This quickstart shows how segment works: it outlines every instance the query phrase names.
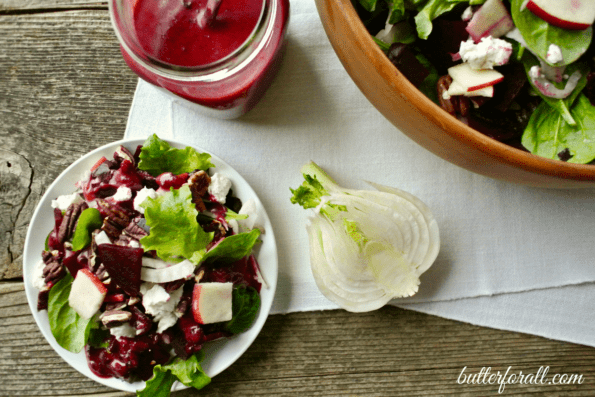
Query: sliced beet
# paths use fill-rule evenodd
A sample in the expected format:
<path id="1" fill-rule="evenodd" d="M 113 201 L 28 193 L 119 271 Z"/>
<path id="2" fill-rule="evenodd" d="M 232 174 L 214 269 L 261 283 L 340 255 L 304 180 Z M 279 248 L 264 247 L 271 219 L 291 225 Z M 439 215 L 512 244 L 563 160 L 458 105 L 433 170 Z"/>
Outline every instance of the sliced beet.
<path id="1" fill-rule="evenodd" d="M 469 35 L 466 30 L 467 22 L 462 20 L 450 20 L 443 18 L 438 18 L 433 21 L 433 27 L 432 32 L 427 40 L 418 40 L 419 44 L 423 53 L 427 55 L 433 65 L 439 69 L 439 74 L 443 74 L 447 69 L 459 62 L 454 62 L 451 54 L 457 54 L 460 49 L 460 45 L 462 41 L 467 41 Z"/>
<path id="2" fill-rule="evenodd" d="M 136 191 L 140 190 L 143 187 L 141 178 L 138 174 L 135 165 L 131 161 L 127 160 L 123 160 L 120 166 L 114 173 L 110 182 L 111 185 L 119 187 L 120 186 L 128 186 L 131 190 Z"/>
<path id="3" fill-rule="evenodd" d="M 77 272 L 84 267 L 82 263 L 78 261 L 79 251 L 74 252 L 69 250 L 67 250 L 64 257 L 63 262 L 64 265 L 68 270 L 73 277 L 76 277 Z"/>
<path id="4" fill-rule="evenodd" d="M 429 70 L 419 62 L 414 53 L 408 45 L 401 43 L 393 43 L 388 50 L 387 55 L 389 59 L 399 70 L 414 86 L 419 87 L 424 80 L 429 74 Z"/>
<path id="5" fill-rule="evenodd" d="M 503 112 L 508 110 L 510 106 L 515 100 L 527 82 L 527 76 L 523 65 L 516 62 L 504 66 L 497 69 L 505 76 L 505 79 L 495 87 L 494 96 L 490 101 L 489 107 L 490 106 L 499 111 Z"/>
<path id="6" fill-rule="evenodd" d="M 112 280 L 117 286 L 121 287 L 124 292 L 131 296 L 138 296 L 140 291 L 141 279 L 140 279 L 142 263 L 143 249 L 116 245 L 114 244 L 101 244 L 97 246 L 98 256 L 105 267 Z"/>

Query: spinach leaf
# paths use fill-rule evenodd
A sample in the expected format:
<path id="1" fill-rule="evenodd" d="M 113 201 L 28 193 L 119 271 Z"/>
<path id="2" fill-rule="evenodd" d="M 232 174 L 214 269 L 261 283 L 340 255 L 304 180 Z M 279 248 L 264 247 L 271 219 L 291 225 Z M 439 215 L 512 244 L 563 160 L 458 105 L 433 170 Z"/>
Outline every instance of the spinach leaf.
<path id="1" fill-rule="evenodd" d="M 432 20 L 447 12 L 451 11 L 460 4 L 465 3 L 469 3 L 469 0 L 430 0 L 419 12 L 415 17 L 416 26 L 419 38 L 424 39 L 428 38 L 433 28 Z"/>
<path id="2" fill-rule="evenodd" d="M 81 214 L 76 224 L 72 242 L 72 251 L 78 251 L 88 246 L 92 241 L 91 235 L 94 230 L 100 228 L 103 223 L 103 218 L 100 213 L 96 208 L 86 208 Z"/>
<path id="3" fill-rule="evenodd" d="M 567 162 L 583 164 L 591 162 L 595 159 L 595 108 L 586 96 L 581 94 L 574 105 L 570 110 L 572 116 L 576 121 L 576 125 L 572 126 L 566 122 L 560 113 L 551 111 L 551 107 L 546 102 L 542 102 L 533 113 L 525 130 L 522 139 L 522 145 L 533 154 L 552 159 L 559 159 L 558 154 L 567 148 L 572 156 Z"/>
<path id="4" fill-rule="evenodd" d="M 70 352 L 79 353 L 85 345 L 92 328 L 96 327 L 96 322 L 94 318 L 90 319 L 83 319 L 69 305 L 68 300 L 73 280 L 72 275 L 68 274 L 63 278 L 50 289 L 48 303 L 48 316 L 51 331 L 59 345 Z"/>
<path id="5" fill-rule="evenodd" d="M 226 237 L 215 246 L 204 254 L 200 260 L 200 263 L 207 263 L 216 260 L 221 263 L 230 263 L 241 259 L 250 254 L 260 235 L 260 231 L 258 229 L 254 229 L 248 232 L 231 235 Z"/>
<path id="6" fill-rule="evenodd" d="M 259 311 L 261 301 L 258 291 L 251 287 L 238 286 L 234 288 L 232 299 L 232 310 L 233 316 L 231 320 L 225 324 L 225 329 L 228 331 L 235 334 L 241 333 L 247 330 L 253 323 Z"/>
<path id="7" fill-rule="evenodd" d="M 553 44 L 558 46 L 561 50 L 565 64 L 569 65 L 583 55 L 590 45 L 593 35 L 593 28 L 592 26 L 585 30 L 569 30 L 550 25 L 527 9 L 521 11 L 521 7 L 524 0 L 511 0 L 511 12 L 514 24 L 519 29 L 528 47 L 542 59 L 545 60 L 550 45 Z"/>

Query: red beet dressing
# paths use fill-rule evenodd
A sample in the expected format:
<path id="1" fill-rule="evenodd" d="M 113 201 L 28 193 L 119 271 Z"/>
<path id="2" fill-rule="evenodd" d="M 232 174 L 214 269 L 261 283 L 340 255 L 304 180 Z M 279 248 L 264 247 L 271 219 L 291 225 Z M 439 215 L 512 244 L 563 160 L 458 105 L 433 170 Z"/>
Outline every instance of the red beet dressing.
<path id="1" fill-rule="evenodd" d="M 225 78 L 198 80 L 179 79 L 171 75 L 163 75 L 140 63 L 122 47 L 124 58 L 128 65 L 135 73 L 148 82 L 161 87 L 185 99 L 208 108 L 220 111 L 223 118 L 235 118 L 251 109 L 260 99 L 270 84 L 279 67 L 289 16 L 289 0 L 223 0 L 213 24 L 201 29 L 196 19 L 198 12 L 205 7 L 207 0 L 135 0 L 132 22 L 140 45 L 150 57 L 162 63 L 182 67 L 202 67 L 231 55 L 248 40 L 249 52 L 259 48 L 251 62 L 227 74 Z M 271 32 L 259 41 L 250 41 L 257 27 L 262 31 Z M 261 14 L 265 1 L 268 10 L 262 18 L 268 26 L 266 30 L 261 27 Z"/>
<path id="2" fill-rule="evenodd" d="M 212 23 L 203 28 L 199 27 L 197 20 L 198 13 L 206 7 L 206 0 L 175 0 L 166 2 L 153 0 L 140 0 L 135 4 L 134 13 L 134 23 L 138 39 L 146 52 L 159 61 L 177 66 L 193 67 L 206 65 L 224 58 L 240 47 L 250 36 L 259 21 L 263 5 L 263 0 L 223 0 L 216 16 Z"/>

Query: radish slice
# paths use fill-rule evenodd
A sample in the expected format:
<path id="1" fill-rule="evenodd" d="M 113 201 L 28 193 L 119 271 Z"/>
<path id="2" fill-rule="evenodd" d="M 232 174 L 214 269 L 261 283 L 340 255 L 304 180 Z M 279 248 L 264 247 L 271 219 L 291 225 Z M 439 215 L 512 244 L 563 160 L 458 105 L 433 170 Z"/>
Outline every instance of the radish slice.
<path id="1" fill-rule="evenodd" d="M 503 36 L 515 27 L 512 19 L 505 6 L 501 0 L 487 0 L 473 16 L 466 29 L 475 42 L 479 42 L 484 37 L 491 36 L 495 38 Z"/>
<path id="2" fill-rule="evenodd" d="M 581 73 L 579 71 L 575 71 L 568 79 L 564 88 L 558 88 L 540 72 L 540 67 L 533 67 L 530 73 L 531 81 L 536 88 L 545 96 L 557 99 L 563 99 L 569 96 L 576 87 L 581 77 Z"/>

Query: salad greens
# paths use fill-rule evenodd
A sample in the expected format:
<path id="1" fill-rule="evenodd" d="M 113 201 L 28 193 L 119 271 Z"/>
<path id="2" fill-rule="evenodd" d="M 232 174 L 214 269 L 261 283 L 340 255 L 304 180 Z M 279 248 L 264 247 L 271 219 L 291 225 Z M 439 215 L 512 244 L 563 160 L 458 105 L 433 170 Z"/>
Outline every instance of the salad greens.
<path id="1" fill-rule="evenodd" d="M 585 53 L 591 42 L 593 34 L 593 28 L 591 27 L 585 30 L 569 30 L 553 26 L 537 16 L 528 10 L 521 10 L 524 0 L 511 0 L 511 13 L 515 26 L 519 29 L 526 44 L 529 49 L 542 59 L 546 60 L 548 51 L 551 44 L 558 46 L 561 50 L 565 64 L 569 65 L 577 60 Z"/>
<path id="2" fill-rule="evenodd" d="M 207 153 L 201 153 L 190 147 L 183 149 L 178 149 L 173 147 L 166 142 L 160 139 L 154 134 L 147 139 L 144 144 L 140 156 L 139 169 L 149 172 L 151 175 L 156 176 L 164 172 L 170 172 L 176 175 L 197 170 L 197 169 L 204 170 L 214 166 L 210 160 L 211 156 Z"/>
<path id="3" fill-rule="evenodd" d="M 72 243 L 73 247 L 73 251 L 78 251 L 88 246 L 91 242 L 91 234 L 93 230 L 101 227 L 103 223 L 103 219 L 99 211 L 94 208 L 88 208 L 83 210 L 76 225 Z"/>
<path id="4" fill-rule="evenodd" d="M 165 261 L 178 262 L 186 258 L 198 267 L 204 264 L 221 267 L 245 259 L 247 266 L 252 266 L 250 255 L 261 234 L 259 228 L 236 234 L 229 229 L 214 242 L 215 232 L 205 231 L 199 222 L 207 225 L 215 220 L 206 211 L 199 213 L 190 188 L 186 183 L 177 188 L 171 187 L 169 191 L 163 191 L 154 198 L 147 197 L 140 205 L 144 210 L 144 219 L 149 230 L 145 236 L 139 239 L 144 251 L 154 251 L 159 258 Z M 68 271 L 65 276 L 50 286 L 47 306 L 50 328 L 59 345 L 69 351 L 78 353 L 87 345 L 93 348 L 108 349 L 109 329 L 102 328 L 99 313 L 87 320 L 83 318 L 68 304 L 74 278 Z M 176 175 L 185 174 L 214 167 L 209 153 L 200 153 L 190 147 L 178 150 L 154 135 L 147 139 L 140 151 L 139 170 L 146 171 L 155 177 L 166 172 Z M 153 366 L 153 377 L 147 381 L 145 389 L 139 392 L 138 396 L 169 396 L 173 382 L 178 380 L 185 385 L 199 389 L 211 382 L 199 363 L 205 358 L 202 351 L 195 352 L 186 359 L 176 356 L 166 364 Z M 231 300 L 232 317 L 230 321 L 215 324 L 222 335 L 236 334 L 246 331 L 253 323 L 260 309 L 260 293 L 255 287 L 243 285 L 250 276 L 238 275 L 243 281 L 234 287 Z M 104 215 L 97 208 L 86 208 L 81 212 L 73 232 L 71 244 L 75 253 L 91 245 L 94 231 L 102 228 Z M 248 215 L 237 213 L 218 203 L 214 203 L 221 218 L 219 225 L 229 220 L 247 219 Z M 46 240 L 45 250 L 54 252 L 65 251 L 64 246 L 58 247 L 52 231 Z M 238 199 L 231 197 L 235 204 L 241 204 Z M 102 283 L 98 277 L 96 282 Z"/>
<path id="5" fill-rule="evenodd" d="M 259 241 L 260 232 L 257 228 L 250 231 L 229 236 L 219 242 L 201 257 L 201 263 L 208 263 L 216 259 L 220 263 L 227 263 L 236 261 L 250 254 L 255 244 Z"/>
<path id="6" fill-rule="evenodd" d="M 178 189 L 174 189 L 154 199 L 149 198 L 140 205 L 145 208 L 145 219 L 151 231 L 149 235 L 144 237 L 140 241 L 146 251 L 155 250 L 160 258 L 167 261 L 178 260 L 180 256 L 190 260 L 197 265 L 206 252 L 207 244 L 213 239 L 213 232 L 205 232 L 196 219 L 198 214 L 192 199 L 192 194 L 188 186 L 183 186 Z"/>
<path id="7" fill-rule="evenodd" d="M 577 163 L 592 163 L 595 159 L 595 146 L 590 143 L 593 135 L 595 94 L 586 95 L 588 84 L 592 85 L 589 92 L 594 92 L 591 81 L 595 63 L 593 45 L 593 25 L 580 31 L 552 25 L 526 8 L 527 0 L 499 0 L 508 12 L 513 29 L 498 38 L 507 41 L 514 49 L 514 54 L 501 70 L 506 81 L 507 75 L 517 63 L 524 67 L 527 80 L 523 91 L 501 91 L 509 95 L 519 95 L 518 103 L 513 96 L 510 102 L 517 113 L 509 117 L 520 132 L 500 133 L 491 131 L 489 126 L 484 128 L 486 121 L 497 124 L 493 129 L 499 128 L 508 116 L 498 116 L 489 106 L 501 106 L 502 100 L 492 100 L 481 98 L 470 111 L 472 118 L 475 114 L 480 121 L 470 125 L 497 139 L 506 140 L 513 136 L 530 152 L 543 157 Z M 442 47 L 449 38 L 434 36 L 446 34 L 442 30 L 432 35 L 437 20 L 463 22 L 463 13 L 469 13 L 467 19 L 479 11 L 489 0 L 352 0 L 362 20 L 378 45 L 402 71 L 407 68 L 391 58 L 391 48 L 398 44 L 406 46 L 430 73 L 421 84 L 415 83 L 422 92 L 436 103 L 441 104 L 437 94 L 437 77 L 447 75 L 448 66 L 438 63 L 436 53 L 444 51 L 450 63 L 450 54 L 454 57 L 459 49 L 446 50 Z M 478 26 L 477 20 L 466 25 L 467 33 Z M 551 57 L 552 46 L 560 50 L 560 57 Z M 495 89 L 496 97 L 503 88 L 496 84 Z M 487 27 L 483 37 L 489 36 L 491 27 Z M 541 98 L 540 103 L 534 103 L 536 98 Z M 538 71 L 544 77 L 536 78 Z M 500 113 L 508 109 L 497 108 Z M 528 103 L 527 96 L 534 102 Z M 458 62 L 453 58 L 452 65 Z"/>
<path id="8" fill-rule="evenodd" d="M 201 389 L 210 383 L 211 379 L 203 370 L 200 364 L 204 358 L 204 352 L 201 351 L 184 360 L 178 357 L 168 364 L 162 365 L 156 365 L 153 369 L 153 377 L 147 381 L 144 389 L 137 392 L 137 396 L 142 397 L 165 397 L 169 396 L 172 385 L 177 379 L 186 386 Z"/>
<path id="9" fill-rule="evenodd" d="M 252 324 L 256 318 L 260 307 L 260 298 L 258 293 L 255 289 L 251 287 L 238 286 L 233 289 L 232 306 L 233 304 L 233 317 L 225 326 L 226 330 L 234 334 L 238 334 L 247 330 Z"/>
<path id="10" fill-rule="evenodd" d="M 48 304 L 48 317 L 51 331 L 60 346 L 69 351 L 77 353 L 81 351 L 86 344 L 92 329 L 97 327 L 97 323 L 96 319 L 85 319 L 79 316 L 69 305 L 68 300 L 73 280 L 72 275 L 68 274 L 50 289 Z"/>

